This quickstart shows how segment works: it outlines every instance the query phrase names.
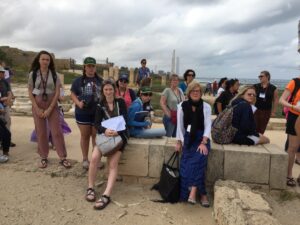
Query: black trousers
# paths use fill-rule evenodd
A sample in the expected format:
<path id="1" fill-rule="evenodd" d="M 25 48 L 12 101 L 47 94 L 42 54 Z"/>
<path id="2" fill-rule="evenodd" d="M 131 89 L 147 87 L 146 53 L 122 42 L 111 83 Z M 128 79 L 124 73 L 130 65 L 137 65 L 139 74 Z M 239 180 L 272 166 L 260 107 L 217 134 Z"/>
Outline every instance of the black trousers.
<path id="1" fill-rule="evenodd" d="M 6 127 L 4 122 L 1 118 L 0 120 L 0 139 L 2 143 L 3 152 L 9 152 L 9 149 L 11 141 L 11 134 L 10 132 Z"/>

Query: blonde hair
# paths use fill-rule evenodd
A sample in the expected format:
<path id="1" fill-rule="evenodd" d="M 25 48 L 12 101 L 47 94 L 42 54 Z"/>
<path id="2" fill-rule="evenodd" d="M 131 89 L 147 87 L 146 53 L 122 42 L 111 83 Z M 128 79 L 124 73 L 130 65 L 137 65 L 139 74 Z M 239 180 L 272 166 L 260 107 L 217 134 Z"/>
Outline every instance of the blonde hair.
<path id="1" fill-rule="evenodd" d="M 239 90 L 238 94 L 230 101 L 230 106 L 231 104 L 234 100 L 235 100 L 239 98 L 243 98 L 243 97 L 248 90 L 253 89 L 255 91 L 256 91 L 255 87 L 251 85 L 247 85 L 245 86 Z M 257 100 L 255 100 L 254 105 L 256 101 Z"/>
<path id="2" fill-rule="evenodd" d="M 189 97 L 190 94 L 193 89 L 197 87 L 200 89 L 201 94 L 202 96 L 202 89 L 201 84 L 194 80 L 188 85 L 186 92 L 186 96 Z"/>

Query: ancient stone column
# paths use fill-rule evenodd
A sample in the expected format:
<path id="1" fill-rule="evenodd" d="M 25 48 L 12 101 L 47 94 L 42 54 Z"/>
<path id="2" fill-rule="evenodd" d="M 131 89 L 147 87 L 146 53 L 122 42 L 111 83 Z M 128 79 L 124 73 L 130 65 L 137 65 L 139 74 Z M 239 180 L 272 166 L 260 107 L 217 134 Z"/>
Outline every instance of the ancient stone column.
<path id="1" fill-rule="evenodd" d="M 109 78 L 113 77 L 113 67 L 109 67 Z"/>
<path id="2" fill-rule="evenodd" d="M 108 70 L 103 70 L 103 79 L 106 80 L 108 79 L 109 75 L 109 74 Z"/>
<path id="3" fill-rule="evenodd" d="M 115 66 L 113 72 L 114 80 L 117 81 L 119 77 L 119 70 L 118 66 Z"/>
<path id="4" fill-rule="evenodd" d="M 166 75 L 162 75 L 161 78 L 161 86 L 166 86 Z"/>
<path id="5" fill-rule="evenodd" d="M 130 68 L 129 79 L 129 86 L 134 86 L 135 85 L 134 78 L 134 68 Z"/>

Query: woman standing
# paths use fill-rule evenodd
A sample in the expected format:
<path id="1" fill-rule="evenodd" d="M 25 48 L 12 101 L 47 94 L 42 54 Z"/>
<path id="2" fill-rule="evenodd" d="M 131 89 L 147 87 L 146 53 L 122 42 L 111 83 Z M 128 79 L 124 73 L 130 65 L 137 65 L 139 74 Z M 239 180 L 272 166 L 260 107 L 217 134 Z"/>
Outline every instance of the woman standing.
<path id="1" fill-rule="evenodd" d="M 100 102 L 97 106 L 95 118 L 95 126 L 97 130 L 97 135 L 103 134 L 109 137 L 116 136 L 120 135 L 122 139 L 122 143 L 117 147 L 116 151 L 108 156 L 109 171 L 107 185 L 105 190 L 103 194 L 98 201 L 97 200 L 93 208 L 100 210 L 105 208 L 110 202 L 110 198 L 112 191 L 113 187 L 115 183 L 118 171 L 118 164 L 122 153 L 127 143 L 128 136 L 127 129 L 120 131 L 111 130 L 101 126 L 101 123 L 103 120 L 122 115 L 125 121 L 127 120 L 127 111 L 125 101 L 121 98 L 115 98 L 115 94 L 116 90 L 115 84 L 109 80 L 103 82 L 101 90 L 101 95 L 102 97 Z M 95 201 L 96 199 L 94 187 L 96 178 L 97 166 L 102 156 L 101 150 L 101 146 L 95 146 L 92 154 L 92 158 L 89 170 L 88 183 L 88 187 L 86 195 L 86 201 Z"/>
<path id="2" fill-rule="evenodd" d="M 56 73 L 53 59 L 50 53 L 46 51 L 40 51 L 33 61 L 29 75 L 28 88 L 29 97 L 32 103 L 32 112 L 34 120 L 36 132 L 37 132 L 38 152 L 41 158 L 39 166 L 41 168 L 46 168 L 48 164 L 48 159 L 49 149 L 47 131 L 47 121 L 52 134 L 53 142 L 60 160 L 60 164 L 69 169 L 71 166 L 70 162 L 66 159 L 67 155 L 63 134 L 59 121 L 59 112 L 57 102 L 60 92 L 60 81 Z"/>
<path id="3" fill-rule="evenodd" d="M 79 127 L 81 136 L 80 141 L 83 159 L 82 165 L 84 169 L 88 169 L 89 167 L 88 155 L 89 149 L 90 138 L 92 138 L 92 145 L 95 146 L 96 131 L 94 127 L 94 121 L 96 108 L 96 104 L 99 100 L 100 96 L 100 89 L 102 82 L 102 78 L 98 77 L 96 73 L 96 60 L 91 57 L 87 57 L 84 61 L 83 75 L 75 80 L 72 84 L 71 91 L 71 97 L 75 105 L 75 116 L 78 127 Z"/>
<path id="4" fill-rule="evenodd" d="M 135 92 L 132 89 L 128 88 L 128 81 L 129 83 L 128 76 L 125 74 L 121 74 L 119 77 L 119 78 L 116 83 L 117 88 L 116 91 L 116 96 L 119 97 L 123 98 L 125 101 L 127 107 L 128 109 L 131 104 L 136 98 Z"/>
<path id="5" fill-rule="evenodd" d="M 226 83 L 225 91 L 221 93 L 219 97 L 215 100 L 214 106 L 214 110 L 216 114 L 217 115 L 223 111 L 229 104 L 232 99 L 236 94 L 239 88 L 239 80 L 235 79 L 229 79 L 231 80 L 227 80 Z"/>
<path id="6" fill-rule="evenodd" d="M 287 185 L 290 186 L 296 186 L 296 182 L 292 175 L 292 171 L 296 153 L 298 148 L 300 147 L 300 90 L 300 77 L 295 78 L 288 83 L 279 101 L 282 105 L 289 108 L 288 116 L 286 126 L 286 132 L 288 135 L 288 150 L 287 150 L 289 158 L 288 164 Z M 300 174 L 297 179 L 298 184 L 300 185 Z"/>
<path id="7" fill-rule="evenodd" d="M 210 142 L 209 138 L 211 130 L 211 110 L 210 105 L 206 103 L 201 99 L 202 96 L 201 85 L 195 82 L 189 85 L 187 91 L 187 100 L 181 103 L 178 107 L 178 120 L 176 136 L 177 142 L 176 147 L 176 151 L 182 151 L 180 166 L 181 185 L 180 196 L 181 201 L 187 201 L 192 204 L 196 204 L 196 197 L 198 193 L 200 196 L 200 204 L 204 207 L 209 207 L 209 202 L 207 196 L 205 185 L 205 174 L 207 163 L 207 159 L 210 148 Z"/>
<path id="8" fill-rule="evenodd" d="M 233 142 L 234 143 L 242 145 L 250 145 L 265 144 L 270 142 L 268 138 L 261 134 L 256 131 L 256 126 L 254 118 L 254 114 L 253 110 L 256 99 L 256 94 L 254 86 L 247 86 L 233 99 L 231 105 L 235 108 L 233 109 L 232 126 L 238 129 L 234 137 Z"/>
<path id="9" fill-rule="evenodd" d="M 271 116 L 275 118 L 278 102 L 278 92 L 277 87 L 270 83 L 271 74 L 267 71 L 262 71 L 258 77 L 259 77 L 260 81 L 260 83 L 254 85 L 254 86 L 256 90 L 256 94 L 257 96 L 255 105 L 257 109 L 254 115 L 256 126 L 257 132 L 264 134 L 265 131 L 268 123 Z"/>
<path id="10" fill-rule="evenodd" d="M 170 76 L 170 88 L 166 88 L 163 92 L 161 96 L 160 103 L 162 109 L 164 113 L 163 119 L 163 123 L 166 131 L 166 136 L 169 137 L 175 137 L 176 135 L 177 114 L 177 105 L 185 99 L 184 95 L 181 89 L 179 88 L 178 87 L 179 79 L 178 75 L 174 74 Z"/>
<path id="11" fill-rule="evenodd" d="M 190 69 L 186 70 L 183 76 L 184 76 L 184 82 L 182 82 L 179 84 L 179 88 L 181 89 L 183 93 L 185 93 L 188 86 L 194 79 L 196 75 L 194 70 Z"/>
<path id="12" fill-rule="evenodd" d="M 221 78 L 218 84 L 218 88 L 219 86 L 216 97 L 219 97 L 220 96 L 222 92 L 224 92 L 226 87 L 227 77 L 222 77 L 224 78 Z"/>

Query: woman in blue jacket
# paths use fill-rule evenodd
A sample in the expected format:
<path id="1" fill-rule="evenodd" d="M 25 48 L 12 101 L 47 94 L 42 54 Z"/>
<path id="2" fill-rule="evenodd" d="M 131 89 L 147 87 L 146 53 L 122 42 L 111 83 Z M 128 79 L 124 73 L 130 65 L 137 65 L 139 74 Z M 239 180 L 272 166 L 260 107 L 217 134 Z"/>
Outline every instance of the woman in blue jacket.
<path id="1" fill-rule="evenodd" d="M 153 129 L 151 129 L 151 121 L 146 118 L 147 119 L 138 119 L 136 114 L 141 112 L 144 111 L 143 106 L 145 103 L 149 103 L 151 99 L 152 93 L 151 88 L 149 87 L 142 87 L 139 91 L 139 98 L 138 98 L 133 102 L 132 103 L 128 110 L 128 124 L 129 128 L 130 136 L 138 138 L 153 138 L 165 136 L 166 133 L 164 129 L 157 128 Z M 150 118 L 150 114 L 146 117 Z"/>
<path id="2" fill-rule="evenodd" d="M 256 132 L 256 127 L 254 117 L 254 112 L 256 107 L 254 105 L 256 101 L 256 92 L 254 86 L 247 86 L 232 100 L 231 104 L 234 108 L 233 111 L 232 126 L 237 128 L 237 132 L 234 137 L 233 142 L 234 143 L 242 145 L 250 145 L 265 144 L 270 142 L 268 138 L 265 136 Z"/>

